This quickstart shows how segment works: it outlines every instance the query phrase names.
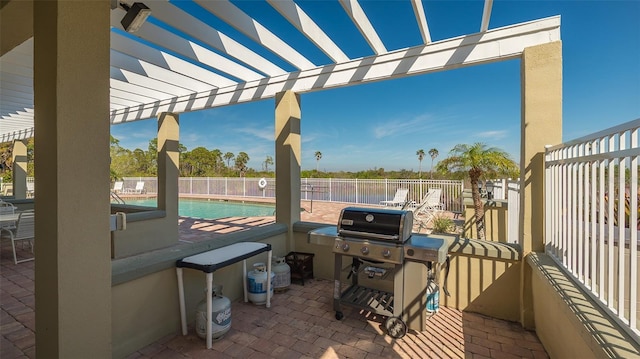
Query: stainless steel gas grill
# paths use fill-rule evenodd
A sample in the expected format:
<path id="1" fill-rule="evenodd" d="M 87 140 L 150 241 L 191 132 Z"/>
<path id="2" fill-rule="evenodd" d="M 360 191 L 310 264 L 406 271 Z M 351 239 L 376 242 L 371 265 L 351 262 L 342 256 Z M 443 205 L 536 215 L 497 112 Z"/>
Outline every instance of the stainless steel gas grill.
<path id="1" fill-rule="evenodd" d="M 446 257 L 447 246 L 444 240 L 432 239 L 419 235 L 412 235 L 413 213 L 409 211 L 372 208 L 346 207 L 340 214 L 333 246 L 335 259 L 334 276 L 334 307 L 336 319 L 341 320 L 344 316 L 342 310 L 343 305 L 354 307 L 387 317 L 384 324 L 390 336 L 397 338 L 404 336 L 407 330 L 407 325 L 403 319 L 405 307 L 405 286 L 411 283 L 405 283 L 404 266 L 406 260 L 425 263 L 442 263 Z M 343 255 L 352 257 L 351 267 L 347 278 L 351 281 L 343 291 Z M 360 274 L 371 284 L 379 280 L 393 281 L 392 289 L 382 289 L 378 286 L 366 286 L 359 282 Z M 420 303 L 424 309 L 424 298 Z M 426 286 L 426 281 L 419 285 Z"/>

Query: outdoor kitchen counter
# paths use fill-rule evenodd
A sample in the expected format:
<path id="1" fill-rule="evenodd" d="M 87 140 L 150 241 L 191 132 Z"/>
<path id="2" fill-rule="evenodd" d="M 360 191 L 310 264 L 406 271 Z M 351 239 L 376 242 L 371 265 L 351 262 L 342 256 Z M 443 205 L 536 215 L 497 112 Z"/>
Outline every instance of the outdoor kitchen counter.
<path id="1" fill-rule="evenodd" d="M 461 238 L 457 235 L 449 234 L 419 234 L 417 235 L 444 239 L 448 244 L 448 251 L 450 254 L 459 255 L 473 256 L 519 261 L 522 257 L 522 250 L 519 245 L 511 243 L 505 243 L 465 238 Z M 333 246 L 337 235 L 337 226 L 326 226 L 308 231 L 308 243 L 325 246 Z"/>
<path id="2" fill-rule="evenodd" d="M 322 227 L 312 230 L 308 232 L 308 243 L 313 244 L 329 246 L 333 246 L 337 235 L 337 226 L 325 226 L 327 227 Z"/>

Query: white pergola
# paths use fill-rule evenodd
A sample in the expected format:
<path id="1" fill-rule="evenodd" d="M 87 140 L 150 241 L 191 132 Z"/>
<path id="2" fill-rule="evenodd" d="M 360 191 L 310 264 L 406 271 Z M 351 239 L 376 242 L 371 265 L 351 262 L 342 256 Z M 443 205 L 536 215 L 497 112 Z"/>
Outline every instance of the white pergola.
<path id="1" fill-rule="evenodd" d="M 342 8 L 371 49 L 371 55 L 358 58 L 350 58 L 304 9 L 304 1 L 282 0 L 266 0 L 283 19 L 289 23 L 326 55 L 329 63 L 313 63 L 300 46 L 292 41 L 287 42 L 266 25 L 252 17 L 228 0 L 195 0 L 196 6 L 187 7 L 165 0 L 147 0 L 143 2 L 152 10 L 149 18 L 136 33 L 126 33 L 120 22 L 127 12 L 114 2 L 111 12 L 110 87 L 110 123 L 115 124 L 157 117 L 161 112 L 181 113 L 270 98 L 285 90 L 301 93 L 432 72 L 518 57 L 525 48 L 560 40 L 560 17 L 553 17 L 491 29 L 489 25 L 493 0 L 484 0 L 484 10 L 478 14 L 480 25 L 476 33 L 432 42 L 426 11 L 421 0 L 410 0 L 414 12 L 406 16 L 416 23 L 422 41 L 408 48 L 391 49 L 385 44 L 358 0 L 339 0 Z M 0 57 L 0 142 L 29 138 L 34 135 L 33 42 L 31 38 Z M 283 60 L 292 70 L 287 70 L 240 42 L 247 39 Z M 226 33 L 202 20 L 206 11 L 237 31 Z M 237 37 L 242 33 L 243 39 L 234 39 L 233 34 Z M 399 33 L 392 36 L 407 36 Z"/>

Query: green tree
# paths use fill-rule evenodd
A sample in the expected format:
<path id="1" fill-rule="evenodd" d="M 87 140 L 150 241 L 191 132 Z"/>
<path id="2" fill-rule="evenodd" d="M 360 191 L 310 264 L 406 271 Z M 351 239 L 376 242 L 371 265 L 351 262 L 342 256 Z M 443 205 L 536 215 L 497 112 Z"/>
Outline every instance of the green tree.
<path id="1" fill-rule="evenodd" d="M 417 157 L 418 155 L 419 165 L 419 178 L 421 178 L 421 163 L 425 156 L 425 153 L 423 149 L 419 149 L 416 153 Z"/>
<path id="2" fill-rule="evenodd" d="M 247 169 L 247 164 L 250 159 L 247 153 L 243 152 L 239 152 L 239 153 L 235 158 L 235 167 L 239 172 L 241 178 Z"/>
<path id="3" fill-rule="evenodd" d="M 316 171 L 318 171 L 319 161 L 322 157 L 322 153 L 320 151 L 316 151 L 315 153 L 316 163 Z"/>
<path id="4" fill-rule="evenodd" d="M 214 162 L 214 166 L 213 170 L 215 174 L 219 174 L 224 166 L 224 162 L 222 157 L 222 153 L 219 149 L 215 149 L 211 151 L 212 158 Z"/>
<path id="5" fill-rule="evenodd" d="M 518 171 L 517 164 L 512 160 L 506 152 L 494 147 L 488 148 L 484 143 L 476 143 L 472 145 L 458 144 L 450 151 L 449 157 L 439 162 L 437 167 L 440 172 L 448 172 L 463 171 L 467 173 L 471 186 L 475 217 L 474 219 L 476 226 L 479 239 L 485 239 L 484 216 L 484 204 L 481 199 L 478 185 L 481 178 L 503 176 L 511 176 Z"/>
<path id="6" fill-rule="evenodd" d="M 274 163 L 273 158 L 271 156 L 267 155 L 265 160 L 264 163 L 264 168 L 265 172 L 268 172 L 269 170 L 269 165 L 273 165 Z"/>
<path id="7" fill-rule="evenodd" d="M 226 152 L 223 157 L 227 162 L 227 167 L 230 167 L 230 161 L 234 159 L 235 155 L 231 152 Z"/>
<path id="8" fill-rule="evenodd" d="M 215 158 L 212 152 L 204 147 L 200 146 L 195 148 L 191 151 L 186 154 L 185 159 L 185 168 L 188 169 L 191 176 L 204 176 L 211 171 L 213 171 L 215 164 Z"/>
<path id="9" fill-rule="evenodd" d="M 433 179 L 433 162 L 438 155 L 439 155 L 439 151 L 435 148 L 433 148 L 428 151 L 428 153 L 431 158 L 431 166 L 430 175 L 430 179 Z"/>

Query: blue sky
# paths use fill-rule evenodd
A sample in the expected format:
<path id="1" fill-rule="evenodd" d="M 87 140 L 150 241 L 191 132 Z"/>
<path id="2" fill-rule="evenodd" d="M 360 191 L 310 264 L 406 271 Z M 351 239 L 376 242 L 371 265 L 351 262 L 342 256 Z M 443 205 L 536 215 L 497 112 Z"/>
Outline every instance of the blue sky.
<path id="1" fill-rule="evenodd" d="M 520 61 L 513 60 L 454 70 L 317 92 L 302 94 L 302 170 L 316 169 L 315 151 L 323 152 L 318 168 L 323 171 L 357 171 L 377 168 L 418 170 L 417 150 L 436 148 L 440 154 L 436 161 L 444 159 L 455 144 L 480 142 L 506 150 L 518 163 L 520 142 Z M 489 29 L 555 15 L 561 15 L 561 35 L 563 50 L 563 140 L 570 140 L 640 117 L 640 1 L 501 1 L 495 0 Z M 181 114 L 180 142 L 190 150 L 199 146 L 234 153 L 245 151 L 250 156 L 249 167 L 259 170 L 266 156 L 274 156 L 274 100 L 262 101 Z M 423 1 L 433 42 L 479 31 L 483 1 Z M 408 1 L 360 1 L 388 49 L 404 48 L 421 42 L 416 22 L 396 15 L 391 22 L 389 14 L 406 13 Z M 325 0 L 299 3 L 321 26 L 327 25 L 327 33 L 351 58 L 369 55 L 369 49 L 363 39 L 340 27 L 353 26 L 347 18 L 335 17 L 340 5 Z M 157 123 L 152 119 L 111 126 L 112 133 L 126 149 L 147 148 L 149 140 L 156 137 Z M 272 10 L 268 5 L 252 1 L 233 1 L 250 15 L 260 14 L 266 23 Z M 326 63 L 322 53 L 309 46 L 309 57 L 316 63 Z M 422 162 L 422 170 L 430 169 L 430 157 Z M 282 60 L 265 53 L 275 62 Z M 234 32 L 220 24 L 222 31 Z M 393 36 L 394 32 L 402 31 L 402 36 Z M 277 63 L 288 70 L 286 63 Z"/>

